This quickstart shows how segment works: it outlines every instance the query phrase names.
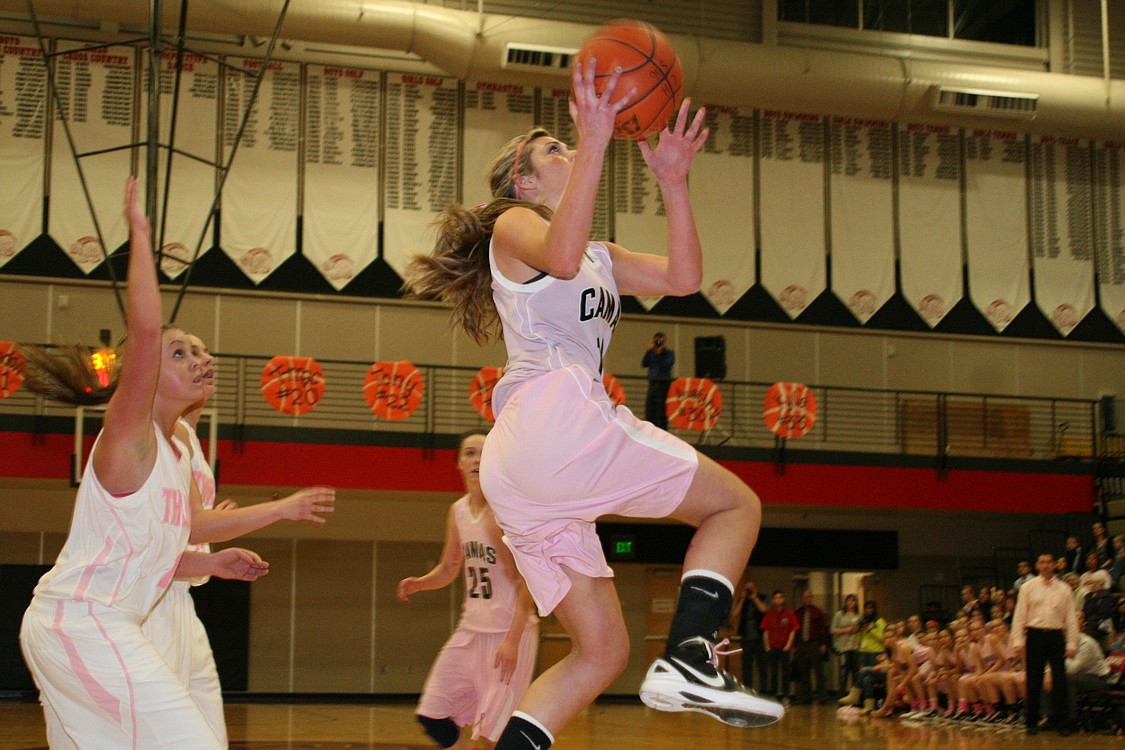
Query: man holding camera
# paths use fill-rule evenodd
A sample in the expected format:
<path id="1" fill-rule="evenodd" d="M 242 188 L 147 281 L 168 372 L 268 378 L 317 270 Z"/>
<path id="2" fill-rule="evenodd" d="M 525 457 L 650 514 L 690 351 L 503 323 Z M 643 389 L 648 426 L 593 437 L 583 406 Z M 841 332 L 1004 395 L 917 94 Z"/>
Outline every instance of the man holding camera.
<path id="1" fill-rule="evenodd" d="M 668 425 L 666 407 L 667 394 L 672 379 L 671 372 L 675 362 L 675 353 L 666 344 L 665 334 L 657 331 L 642 359 L 642 367 L 647 368 L 649 384 L 645 407 L 645 420 L 666 431 Z"/>

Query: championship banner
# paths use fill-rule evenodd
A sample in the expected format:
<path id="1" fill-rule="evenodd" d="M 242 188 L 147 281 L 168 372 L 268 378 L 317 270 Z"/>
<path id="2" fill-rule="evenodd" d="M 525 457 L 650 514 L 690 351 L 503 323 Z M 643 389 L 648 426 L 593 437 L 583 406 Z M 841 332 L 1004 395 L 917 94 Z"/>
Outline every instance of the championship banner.
<path id="1" fill-rule="evenodd" d="M 177 57 L 176 52 L 163 52 L 160 59 L 159 86 L 160 143 L 185 153 L 172 155 L 171 176 L 161 251 L 160 268 L 169 277 L 175 279 L 187 269 L 198 247 L 200 257 L 212 247 L 215 228 L 209 217 L 217 185 L 217 171 L 203 161 L 214 162 L 218 157 L 218 123 L 219 64 L 211 59 L 189 52 L 184 53 L 180 67 L 180 81 L 175 142 L 170 144 Z M 157 206 L 163 208 L 165 179 L 169 164 L 169 151 L 160 147 L 158 155 Z M 141 96 L 142 121 L 147 121 L 148 96 Z M 147 91 L 147 64 L 142 72 L 142 93 Z M 145 171 L 140 170 L 141 194 L 144 190 Z M 153 239 L 154 245 L 162 241 L 158 233 Z"/>
<path id="2" fill-rule="evenodd" d="M 707 104 L 704 125 L 710 129 L 709 137 L 696 156 L 690 176 L 692 206 L 703 251 L 703 279 L 701 293 L 720 315 L 725 314 L 755 283 L 754 154 L 754 112 L 750 108 Z"/>
<path id="3" fill-rule="evenodd" d="M 527 132 L 535 125 L 534 109 L 535 88 L 522 84 L 481 81 L 471 81 L 465 84 L 461 192 L 463 205 L 469 207 L 488 202 L 492 199 L 486 169 L 494 155 L 510 140 Z"/>
<path id="4" fill-rule="evenodd" d="M 458 84 L 455 78 L 416 74 L 387 73 L 386 78 L 386 106 L 385 171 L 383 175 L 384 259 L 401 277 L 414 255 L 430 253 L 434 238 L 430 225 L 440 211 L 458 200 Z"/>
<path id="5" fill-rule="evenodd" d="M 125 182 L 131 171 L 132 154 L 128 148 L 81 158 L 81 165 L 95 214 L 107 247 L 103 253 L 71 149 L 60 121 L 64 112 L 78 153 L 129 145 L 133 140 L 134 110 L 137 90 L 136 49 L 129 46 L 115 46 L 86 51 L 87 42 L 59 40 L 56 50 L 64 53 L 54 59 L 54 78 L 60 101 L 54 112 L 55 122 L 52 129 L 50 171 L 51 198 L 49 206 L 48 233 L 84 273 L 89 273 L 128 239 L 128 230 L 121 208 Z"/>
<path id="6" fill-rule="evenodd" d="M 825 129 L 823 119 L 818 115 L 763 111 L 761 115 L 760 196 L 761 236 L 761 282 L 791 318 L 797 317 L 826 287 L 824 182 L 825 146 Z"/>
<path id="7" fill-rule="evenodd" d="M 667 256 L 667 226 L 666 215 L 659 186 L 649 169 L 636 142 L 614 139 L 611 146 L 613 155 L 614 225 L 614 241 L 633 251 L 663 256 Z M 658 295 L 636 296 L 637 301 L 647 310 L 652 309 L 662 297 Z"/>
<path id="8" fill-rule="evenodd" d="M 898 192 L 899 251 L 902 294 L 930 327 L 936 326 L 963 296 L 962 271 L 960 183 L 961 179 L 960 131 L 947 126 L 909 124 L 898 126 L 899 175 Z"/>
<path id="9" fill-rule="evenodd" d="M 1081 139 L 1050 136 L 1034 136 L 1030 146 L 1031 184 L 1031 231 L 1036 299 L 1039 306 L 1064 337 L 1094 308 L 1094 250 L 1092 154 L 1089 142 Z"/>
<path id="10" fill-rule="evenodd" d="M 1101 309 L 1114 324 L 1125 333 L 1125 189 L 1125 141 L 1103 141 L 1096 144 L 1094 152 L 1095 180 L 1095 214 L 1097 266 Z"/>
<path id="11" fill-rule="evenodd" d="M 264 366 L 261 378 L 261 391 L 267 403 L 278 412 L 298 416 L 314 409 L 322 401 L 326 383 L 321 367 L 315 359 L 308 357 L 279 355 L 274 357 Z"/>
<path id="12" fill-rule="evenodd" d="M 539 93 L 540 114 L 537 122 L 550 132 L 553 137 L 566 144 L 570 148 L 577 148 L 578 134 L 569 113 L 570 88 L 540 88 Z M 608 239 L 621 244 L 628 249 L 643 252 L 650 252 L 647 247 L 632 247 L 615 237 L 610 224 L 609 199 L 611 157 L 606 160 L 595 205 L 590 235 L 591 239 L 600 240 Z M 615 154 L 615 149 L 611 148 L 608 153 Z"/>
<path id="13" fill-rule="evenodd" d="M 709 378 L 690 378 L 682 377 L 674 380 L 670 386 L 666 400 L 666 413 L 670 426 L 678 429 L 703 431 L 713 428 L 722 412 L 723 406 L 721 393 L 717 385 Z"/>
<path id="14" fill-rule="evenodd" d="M 33 37 L 0 34 L 0 173 L 5 176 L 0 182 L 0 268 L 42 233 L 43 183 L 45 164 L 45 128 L 48 96 L 46 70 L 37 40 Z"/>
<path id="15" fill-rule="evenodd" d="M 830 125 L 830 182 L 832 285 L 837 297 L 844 302 L 859 321 L 864 324 L 895 292 L 894 257 L 892 128 L 890 122 L 833 116 Z"/>
<path id="16" fill-rule="evenodd" d="M 305 68 L 303 220 L 302 253 L 336 290 L 341 290 L 378 256 L 379 199 L 379 155 L 381 74 L 377 71 L 309 64 Z"/>
<path id="17" fill-rule="evenodd" d="M 222 248 L 255 284 L 259 284 L 296 251 L 299 126 L 300 122 L 300 68 L 298 64 L 272 60 L 268 65 L 223 190 L 220 237 Z M 224 96 L 222 118 L 223 159 L 228 159 L 254 88 L 257 72 L 266 64 L 265 60 L 230 57 L 225 61 L 238 70 L 224 70 Z"/>
<path id="18" fill-rule="evenodd" d="M 389 421 L 399 421 L 410 417 L 417 409 L 421 402 L 425 392 L 424 379 L 416 367 L 407 360 L 390 362 L 386 361 L 377 361 L 369 369 L 365 378 L 363 388 L 365 399 L 373 414 L 378 418 Z"/>
<path id="19" fill-rule="evenodd" d="M 1024 136 L 1013 132 L 984 130 L 974 130 L 966 134 L 966 218 L 969 291 L 975 305 L 998 331 L 1003 331 L 1011 321 L 1030 302 L 1026 188 L 1026 167 L 1027 151 Z"/>

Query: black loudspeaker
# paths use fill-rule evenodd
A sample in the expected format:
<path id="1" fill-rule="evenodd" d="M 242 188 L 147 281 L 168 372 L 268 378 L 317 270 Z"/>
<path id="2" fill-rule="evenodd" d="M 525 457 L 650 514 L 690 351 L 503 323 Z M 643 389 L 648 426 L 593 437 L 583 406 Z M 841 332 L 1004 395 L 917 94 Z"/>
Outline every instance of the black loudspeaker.
<path id="1" fill-rule="evenodd" d="M 1116 397 L 1111 395 L 1109 396 L 1104 396 L 1100 398 L 1100 405 L 1102 428 L 1103 433 L 1108 434 L 1117 434 L 1118 430 Z"/>
<path id="2" fill-rule="evenodd" d="M 723 336 L 695 337 L 695 378 L 723 379 L 726 375 L 725 340 Z"/>

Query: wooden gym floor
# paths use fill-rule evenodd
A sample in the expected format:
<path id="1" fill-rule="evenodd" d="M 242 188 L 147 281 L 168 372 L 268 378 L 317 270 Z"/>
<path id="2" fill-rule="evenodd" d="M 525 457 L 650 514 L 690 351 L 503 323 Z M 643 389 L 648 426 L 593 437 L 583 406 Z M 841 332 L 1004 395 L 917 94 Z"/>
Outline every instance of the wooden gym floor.
<path id="1" fill-rule="evenodd" d="M 730 728 L 708 717 L 694 714 L 660 714 L 635 703 L 600 703 L 587 710 L 562 733 L 553 747 L 562 750 L 718 750 L 765 749 L 822 750 L 841 747 L 850 750 L 916 750 L 1028 748 L 1090 750 L 1117 747 L 1125 750 L 1125 739 L 1105 734 L 1080 733 L 1061 739 L 1057 733 L 1046 731 L 1028 738 L 1022 729 L 983 727 L 897 720 L 863 720 L 849 724 L 837 718 L 834 706 L 792 706 L 783 721 L 770 727 L 751 730 Z M 413 720 L 413 703 L 396 702 L 372 704 L 346 703 L 228 703 L 226 710 L 232 750 L 431 750 L 435 748 Z M 0 701 L 0 750 L 42 750 L 46 745 L 39 705 L 33 703 Z"/>

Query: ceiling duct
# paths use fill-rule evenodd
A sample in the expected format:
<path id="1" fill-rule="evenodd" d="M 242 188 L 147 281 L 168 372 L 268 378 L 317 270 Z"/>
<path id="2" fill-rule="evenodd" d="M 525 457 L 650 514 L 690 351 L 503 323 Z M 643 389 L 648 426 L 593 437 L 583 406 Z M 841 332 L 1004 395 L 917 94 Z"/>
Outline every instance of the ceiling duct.
<path id="1" fill-rule="evenodd" d="M 562 73 L 569 70 L 571 59 L 578 52 L 578 48 L 565 48 L 509 42 L 506 47 L 501 67 L 508 70 L 530 70 L 538 72 L 549 71 L 558 71 Z"/>
<path id="2" fill-rule="evenodd" d="M 966 127 L 997 127 L 997 117 L 987 109 L 943 109 L 935 105 L 934 87 L 995 93 L 1017 92 L 1036 97 L 1035 117 L 1024 126 L 1046 133 L 1117 140 L 1125 139 L 1125 81 L 880 55 L 739 42 L 694 36 L 669 35 L 683 62 L 686 91 L 696 102 Z M 436 70 L 461 79 L 483 79 L 526 85 L 559 86 L 561 68 L 507 63 L 509 43 L 520 49 L 577 49 L 597 28 L 590 25 L 455 10 L 431 4 L 401 0 L 291 0 L 281 36 L 289 40 L 408 52 L 419 56 Z M 194 31 L 270 36 L 277 19 L 281 0 L 194 0 L 187 20 Z M 148 28 L 148 0 L 32 0 L 37 13 L 46 17 L 109 21 L 136 28 Z M 171 33 L 177 23 L 178 4 L 164 3 L 163 27 Z M 26 15 L 26 0 L 0 0 L 0 11 Z M 551 57 L 552 66 L 562 59 Z"/>
<path id="3" fill-rule="evenodd" d="M 1035 94 L 994 91 L 943 86 L 934 86 L 933 91 L 933 106 L 935 110 L 986 115 L 1029 120 L 1036 118 L 1039 97 Z"/>

